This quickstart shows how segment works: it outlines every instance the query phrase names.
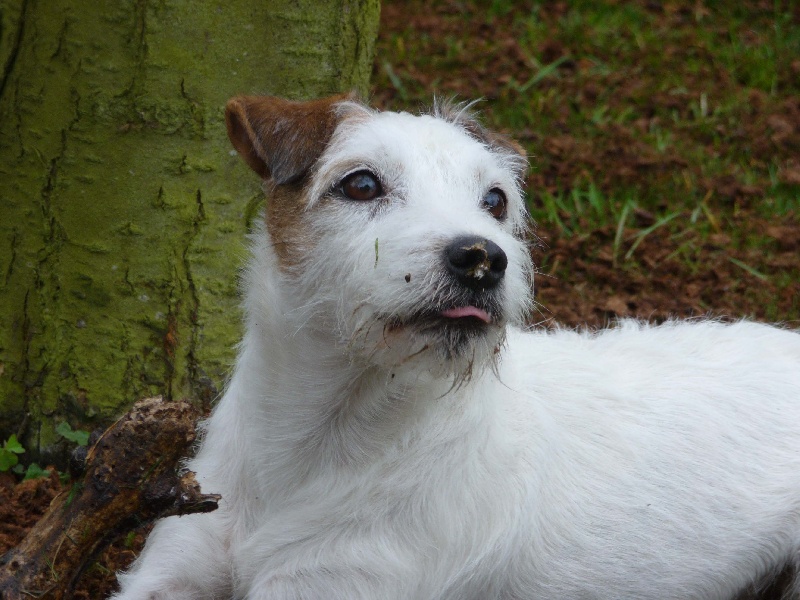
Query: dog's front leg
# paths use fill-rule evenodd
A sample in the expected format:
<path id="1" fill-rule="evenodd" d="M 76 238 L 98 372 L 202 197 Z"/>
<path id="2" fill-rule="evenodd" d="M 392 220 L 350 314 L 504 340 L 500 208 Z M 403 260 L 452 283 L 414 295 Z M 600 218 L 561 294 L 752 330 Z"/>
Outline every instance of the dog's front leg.
<path id="1" fill-rule="evenodd" d="M 205 600 L 230 597 L 230 569 L 225 530 L 224 507 L 218 513 L 169 517 L 159 522 L 149 537 L 143 553 L 129 572 L 117 575 L 121 585 L 121 591 L 109 600 Z"/>

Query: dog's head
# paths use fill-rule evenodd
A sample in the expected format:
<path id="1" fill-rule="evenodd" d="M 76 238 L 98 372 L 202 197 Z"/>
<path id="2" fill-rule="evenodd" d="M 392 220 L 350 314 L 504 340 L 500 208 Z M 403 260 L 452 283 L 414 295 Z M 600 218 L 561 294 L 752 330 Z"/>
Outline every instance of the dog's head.
<path id="1" fill-rule="evenodd" d="M 287 303 L 281 316 L 314 331 L 336 335 L 336 343 L 348 348 L 354 361 L 397 368 L 404 364 L 464 376 L 477 366 L 490 365 L 504 338 L 506 323 L 522 323 L 529 309 L 532 267 L 525 238 L 526 214 L 520 186 L 528 162 L 517 144 L 485 129 L 461 107 L 437 107 L 430 116 L 374 111 L 348 97 L 340 96 L 311 102 L 293 102 L 270 97 L 236 97 L 228 103 L 226 115 L 229 135 L 239 154 L 265 182 L 268 194 L 266 228 L 279 272 L 262 276 L 279 278 Z"/>

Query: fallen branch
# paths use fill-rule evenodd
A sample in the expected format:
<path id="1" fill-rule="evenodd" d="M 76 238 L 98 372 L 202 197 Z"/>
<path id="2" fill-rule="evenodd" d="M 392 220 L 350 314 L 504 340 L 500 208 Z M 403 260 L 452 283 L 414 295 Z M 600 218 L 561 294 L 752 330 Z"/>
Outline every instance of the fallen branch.
<path id="1" fill-rule="evenodd" d="M 143 524 L 165 516 L 209 512 L 217 509 L 218 495 L 202 494 L 192 472 L 178 475 L 177 462 L 185 455 L 195 438 L 196 411 L 188 402 L 165 402 L 158 396 L 137 402 L 131 410 L 107 430 L 88 452 L 84 479 L 74 484 L 71 490 L 55 498 L 48 511 L 18 546 L 0 559 L 0 599 L 5 600 L 27 600 L 34 598 L 57 600 L 69 597 L 82 570 L 114 539 Z"/>

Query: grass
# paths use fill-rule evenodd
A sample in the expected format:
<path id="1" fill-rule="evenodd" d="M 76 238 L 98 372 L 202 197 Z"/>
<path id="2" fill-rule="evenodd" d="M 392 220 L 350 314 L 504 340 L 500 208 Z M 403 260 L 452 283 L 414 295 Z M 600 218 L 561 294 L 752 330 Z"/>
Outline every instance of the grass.
<path id="1" fill-rule="evenodd" d="M 761 282 L 767 280 L 782 289 L 795 284 L 769 265 L 775 243 L 756 220 L 796 223 L 800 212 L 800 184 L 786 172 L 800 168 L 800 125 L 792 122 L 795 100 L 800 94 L 800 2 L 668 3 L 659 11 L 643 1 L 623 3 L 581 0 L 561 4 L 504 0 L 411 2 L 383 4 L 391 20 L 379 41 L 380 66 L 373 79 L 375 94 L 385 107 L 414 110 L 429 103 L 432 95 L 486 98 L 482 117 L 489 126 L 506 131 L 523 143 L 531 158 L 532 170 L 528 183 L 530 211 L 535 221 L 555 235 L 583 239 L 598 231 L 607 231 L 615 270 L 642 269 L 637 253 L 654 237 L 672 245 L 668 259 L 682 262 L 689 272 L 699 269 L 712 236 L 727 235 L 731 257 L 723 259 L 733 279 L 740 275 Z M 747 254 L 755 249 L 762 253 L 755 260 Z"/>
<path id="2" fill-rule="evenodd" d="M 584 139 L 603 141 L 609 125 L 630 123 L 646 117 L 651 121 L 640 140 L 659 154 L 672 150 L 711 176 L 731 172 L 743 180 L 759 181 L 769 176 L 774 166 L 733 153 L 709 158 L 709 150 L 727 143 L 728 130 L 744 120 L 749 107 L 748 90 L 787 94 L 800 91 L 800 76 L 794 77 L 788 66 L 800 56 L 800 28 L 791 16 L 794 4 L 782 9 L 777 4 L 772 14 L 759 13 L 758 19 L 736 7 L 693 8 L 687 18 L 698 26 L 675 28 L 659 23 L 644 7 L 631 3 L 573 2 L 565 13 L 554 20 L 541 18 L 546 8 L 535 3 L 517 3 L 495 0 L 482 10 L 483 3 L 468 4 L 463 15 L 452 15 L 453 30 L 440 38 L 428 32 L 405 31 L 393 35 L 382 52 L 384 77 L 400 93 L 400 104 L 411 108 L 428 103 L 433 92 L 448 95 L 447 86 L 440 90 L 394 64 L 394 58 L 419 72 L 452 74 L 469 69 L 490 72 L 491 57 L 503 52 L 503 40 L 511 38 L 518 42 L 522 62 L 506 69 L 507 80 L 477 91 L 493 101 L 486 114 L 490 125 L 511 131 L 530 129 L 546 135 L 560 128 Z M 457 36 L 459 24 L 492 23 L 499 15 L 510 19 L 506 39 Z M 780 199 L 776 204 L 782 213 L 798 207 L 798 190 L 773 187 L 770 191 Z M 550 60 L 541 47 L 542 39 L 551 39 L 564 53 Z M 604 84 L 590 100 L 572 97 L 600 83 Z M 685 50 L 681 54 L 663 52 L 664 46 Z M 578 62 L 581 68 L 564 70 L 564 64 Z M 664 95 L 668 101 L 651 102 L 653 95 Z M 530 144 L 534 157 L 538 154 L 536 144 Z M 670 189 L 666 195 L 674 197 L 678 190 Z M 576 181 L 561 181 L 562 185 L 572 186 Z M 637 81 L 635 90 L 626 84 Z"/>

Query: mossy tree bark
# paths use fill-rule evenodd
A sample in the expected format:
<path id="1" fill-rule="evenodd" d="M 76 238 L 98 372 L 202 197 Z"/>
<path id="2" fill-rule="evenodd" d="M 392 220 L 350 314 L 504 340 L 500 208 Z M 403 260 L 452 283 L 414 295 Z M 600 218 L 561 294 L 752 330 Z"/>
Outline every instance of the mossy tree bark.
<path id="1" fill-rule="evenodd" d="M 57 450 L 55 426 L 64 419 L 83 429 L 113 420 L 134 398 L 162 394 L 170 399 L 189 396 L 208 402 L 217 392 L 233 358 L 232 348 L 240 335 L 236 273 L 245 256 L 245 232 L 262 195 L 241 161 L 231 154 L 224 130 L 223 106 L 227 98 L 238 93 L 267 93 L 303 99 L 367 86 L 378 20 L 379 0 L 231 0 L 199 3 L 186 0 L 87 1 L 0 0 L 0 436 L 21 433 L 27 449 L 47 454 Z"/>

